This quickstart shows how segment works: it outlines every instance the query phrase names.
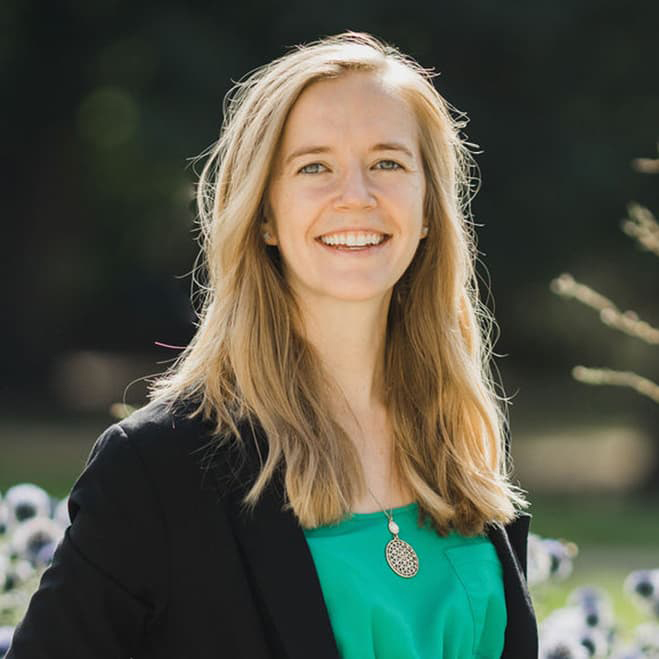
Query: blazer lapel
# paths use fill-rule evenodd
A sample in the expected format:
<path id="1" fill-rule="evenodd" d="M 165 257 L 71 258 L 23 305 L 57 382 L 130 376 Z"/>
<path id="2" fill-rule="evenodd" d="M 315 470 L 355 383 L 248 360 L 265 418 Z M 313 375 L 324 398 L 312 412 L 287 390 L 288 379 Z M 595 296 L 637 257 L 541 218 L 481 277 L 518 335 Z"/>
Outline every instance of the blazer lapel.
<path id="1" fill-rule="evenodd" d="M 339 654 L 313 559 L 297 519 L 291 510 L 282 510 L 285 502 L 282 469 L 278 469 L 275 477 L 271 479 L 252 513 L 243 512 L 241 499 L 257 473 L 253 456 L 248 461 L 247 470 L 242 469 L 239 478 L 241 485 L 230 489 L 226 499 L 229 517 L 236 538 L 243 552 L 249 577 L 258 600 L 271 636 L 279 642 L 275 656 L 291 659 L 339 659 Z M 220 478 L 226 478 L 226 473 L 216 472 Z M 226 484 L 221 488 L 227 492 Z"/>
<path id="2" fill-rule="evenodd" d="M 529 513 L 522 513 L 515 520 L 505 527 L 500 524 L 489 525 L 487 533 L 496 550 L 502 565 L 508 622 L 506 627 L 504 649 L 500 659 L 535 659 L 538 655 L 538 641 L 537 624 L 525 576 L 526 567 L 526 538 L 530 517 Z M 511 544 L 511 540 L 517 544 L 515 548 L 520 554 L 519 560 Z"/>

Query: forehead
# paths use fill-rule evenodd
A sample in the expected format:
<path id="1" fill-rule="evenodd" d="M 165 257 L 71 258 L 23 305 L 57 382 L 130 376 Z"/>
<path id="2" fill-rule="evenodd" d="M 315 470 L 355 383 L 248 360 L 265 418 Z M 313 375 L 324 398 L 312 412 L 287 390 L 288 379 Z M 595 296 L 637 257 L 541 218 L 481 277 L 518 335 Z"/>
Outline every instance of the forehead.
<path id="1" fill-rule="evenodd" d="M 410 147 L 416 147 L 418 138 L 417 120 L 410 105 L 395 88 L 380 76 L 369 72 L 350 72 L 337 78 L 317 81 L 313 83 L 302 92 L 292 107 L 284 127 L 281 152 L 285 156 L 288 151 L 312 140 L 324 139 L 336 141 L 362 139 L 366 142 L 389 141 L 406 141 Z"/>

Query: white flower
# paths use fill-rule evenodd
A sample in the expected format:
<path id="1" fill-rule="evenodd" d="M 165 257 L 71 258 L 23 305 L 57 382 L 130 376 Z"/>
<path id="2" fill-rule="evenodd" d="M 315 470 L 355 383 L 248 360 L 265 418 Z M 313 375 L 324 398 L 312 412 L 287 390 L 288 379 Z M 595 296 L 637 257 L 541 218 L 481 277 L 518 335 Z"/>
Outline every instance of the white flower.
<path id="1" fill-rule="evenodd" d="M 7 653 L 12 640 L 13 635 L 14 631 L 14 627 L 8 626 L 0 626 L 0 658 L 4 657 Z"/>
<path id="2" fill-rule="evenodd" d="M 49 494 L 42 488 L 31 483 L 21 483 L 13 486 L 7 490 L 4 500 L 7 508 L 7 531 L 11 532 L 14 527 L 24 521 L 36 516 L 47 517 L 51 517 L 51 500 Z"/>
<path id="3" fill-rule="evenodd" d="M 66 529 L 70 524 L 70 520 L 68 510 L 68 497 L 65 497 L 58 502 L 55 508 L 53 518 L 56 522 L 60 524 L 63 529 Z"/>
<path id="4" fill-rule="evenodd" d="M 5 502 L 0 497 L 0 536 L 7 532 L 8 516 L 7 506 Z"/>
<path id="5" fill-rule="evenodd" d="M 590 659 L 589 652 L 577 639 L 559 634 L 553 634 L 546 635 L 541 635 L 539 645 L 539 659 Z"/>
<path id="6" fill-rule="evenodd" d="M 21 559 L 10 562 L 5 576 L 4 589 L 9 591 L 19 588 L 22 584 L 30 579 L 34 573 L 34 568 L 28 560 Z"/>
<path id="7" fill-rule="evenodd" d="M 44 557 L 42 550 L 45 546 L 52 546 L 52 550 L 64 536 L 64 531 L 58 523 L 47 517 L 35 517 L 17 525 L 12 532 L 9 542 L 11 552 L 17 556 L 29 561 L 34 566 L 42 565 L 50 562 L 49 558 Z"/>
<path id="8" fill-rule="evenodd" d="M 542 539 L 537 534 L 529 533 L 527 545 L 527 566 L 528 582 L 529 586 L 545 582 L 550 578 L 551 570 L 551 559 Z"/>
<path id="9" fill-rule="evenodd" d="M 589 627 L 596 627 L 605 630 L 609 630 L 614 624 L 614 614 L 612 601 L 608 594 L 600 588 L 592 586 L 582 586 L 571 591 L 567 598 L 567 604 L 570 606 L 576 606 L 580 608 L 583 614 L 584 620 L 584 624 Z"/>
<path id="10" fill-rule="evenodd" d="M 643 610 L 653 615 L 659 616 L 659 569 L 649 569 L 647 570 L 637 570 L 630 573 L 625 579 L 623 585 L 623 589 L 628 596 Z"/>
<path id="11" fill-rule="evenodd" d="M 641 647 L 648 657 L 659 657 L 659 624 L 652 622 L 646 622 L 638 625 L 634 631 L 634 637 L 636 641 Z"/>

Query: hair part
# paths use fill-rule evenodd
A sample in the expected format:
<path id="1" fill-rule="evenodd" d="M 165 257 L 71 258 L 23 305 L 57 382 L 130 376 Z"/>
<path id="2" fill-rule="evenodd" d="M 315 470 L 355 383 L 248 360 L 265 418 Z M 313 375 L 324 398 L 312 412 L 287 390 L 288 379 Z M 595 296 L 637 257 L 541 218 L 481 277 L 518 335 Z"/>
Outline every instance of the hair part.
<path id="1" fill-rule="evenodd" d="M 477 249 L 470 208 L 476 162 L 460 132 L 468 121 L 445 101 L 432 84 L 433 73 L 391 46 L 366 33 L 346 32 L 299 46 L 238 81 L 223 100 L 224 119 L 219 139 L 210 150 L 196 188 L 205 284 L 193 276 L 201 301 L 195 335 L 168 370 L 150 383 L 149 398 L 175 403 L 187 399 L 198 401 L 191 415 L 213 420 L 217 444 L 242 445 L 238 422 L 259 423 L 267 438 L 268 454 L 242 503 L 252 509 L 279 465 L 285 465 L 285 487 L 289 506 L 305 528 L 342 520 L 365 489 L 365 480 L 356 448 L 342 426 L 327 413 L 335 390 L 316 350 L 304 337 L 300 310 L 284 277 L 278 250 L 264 244 L 261 235 L 266 191 L 286 119 L 297 98 L 310 84 L 354 71 L 372 72 L 401 93 L 416 114 L 426 183 L 424 211 L 429 233 L 393 290 L 388 314 L 384 361 L 385 401 L 394 433 L 393 460 L 399 476 L 418 500 L 422 516 L 429 515 L 438 533 L 454 528 L 465 534 L 483 533 L 485 523 L 511 521 L 519 508 L 529 507 L 521 489 L 511 483 L 512 464 L 506 446 L 506 398 L 497 396 L 491 369 L 493 317 L 479 299 L 476 273 Z"/>

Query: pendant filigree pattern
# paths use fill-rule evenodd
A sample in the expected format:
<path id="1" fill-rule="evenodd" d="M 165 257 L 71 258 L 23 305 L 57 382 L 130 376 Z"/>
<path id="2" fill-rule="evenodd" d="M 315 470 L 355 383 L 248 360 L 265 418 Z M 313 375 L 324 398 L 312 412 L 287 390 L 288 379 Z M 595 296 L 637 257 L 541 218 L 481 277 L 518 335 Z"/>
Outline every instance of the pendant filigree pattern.
<path id="1" fill-rule="evenodd" d="M 417 574 L 419 567 L 419 562 L 418 557 L 414 549 L 406 542 L 396 536 L 386 544 L 385 555 L 387 562 L 393 571 L 401 577 L 410 578 Z"/>

